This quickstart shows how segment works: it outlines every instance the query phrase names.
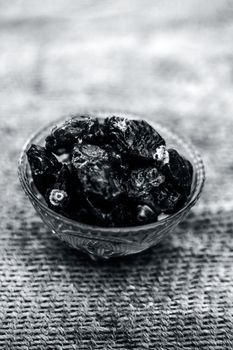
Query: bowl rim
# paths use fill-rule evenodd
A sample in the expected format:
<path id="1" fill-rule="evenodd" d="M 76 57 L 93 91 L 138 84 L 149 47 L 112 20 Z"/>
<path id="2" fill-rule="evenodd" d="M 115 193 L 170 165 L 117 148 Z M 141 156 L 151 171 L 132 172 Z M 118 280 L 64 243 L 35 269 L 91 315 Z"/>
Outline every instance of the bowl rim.
<path id="1" fill-rule="evenodd" d="M 18 175 L 21 185 L 28 197 L 36 202 L 41 207 L 52 215 L 69 225 L 76 226 L 83 229 L 94 231 L 110 232 L 112 233 L 133 231 L 144 230 L 155 228 L 163 224 L 165 221 L 170 222 L 172 221 L 191 208 L 196 203 L 202 192 L 206 177 L 204 163 L 199 153 L 190 141 L 185 138 L 180 136 L 175 130 L 175 133 L 163 125 L 152 120 L 150 114 L 143 118 L 143 114 L 130 111 L 120 110 L 102 109 L 94 110 L 82 109 L 75 114 L 71 114 L 63 116 L 51 121 L 40 128 L 35 132 L 31 134 L 23 146 L 18 161 Z M 26 152 L 35 139 L 41 134 L 48 129 L 53 128 L 60 123 L 61 123 L 74 117 L 79 117 L 89 115 L 91 116 L 97 114 L 104 114 L 108 113 L 113 115 L 124 114 L 139 119 L 145 119 L 155 125 L 158 125 L 160 129 L 169 134 L 179 142 L 184 143 L 186 147 L 194 156 L 199 166 L 200 177 L 200 181 L 197 188 L 194 189 L 194 192 L 185 205 L 178 211 L 165 217 L 158 221 L 143 225 L 116 227 L 111 227 L 92 225 L 73 220 L 58 213 L 51 209 L 37 197 L 30 187 L 24 176 L 24 167 L 27 160 Z"/>

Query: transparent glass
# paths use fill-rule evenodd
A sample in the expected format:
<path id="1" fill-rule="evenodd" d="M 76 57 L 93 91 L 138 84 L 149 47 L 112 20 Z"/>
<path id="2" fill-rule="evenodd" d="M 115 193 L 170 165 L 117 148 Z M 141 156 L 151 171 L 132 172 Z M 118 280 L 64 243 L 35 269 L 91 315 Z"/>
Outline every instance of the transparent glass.
<path id="1" fill-rule="evenodd" d="M 112 115 L 127 116 L 127 118 L 147 120 L 162 136 L 166 141 L 168 147 L 173 147 L 190 160 L 193 166 L 194 170 L 193 180 L 191 193 L 187 202 L 184 207 L 174 214 L 168 216 L 156 222 L 140 226 L 113 228 L 102 227 L 84 224 L 70 219 L 59 214 L 50 209 L 36 188 L 33 182 L 26 152 L 32 143 L 43 145 L 45 138 L 54 126 L 61 124 L 64 120 L 70 118 L 63 118 L 48 124 L 31 137 L 27 142 L 22 151 L 19 161 L 19 178 L 23 188 L 35 209 L 49 229 L 58 237 L 73 247 L 87 253 L 93 257 L 107 258 L 134 254 L 145 250 L 161 241 L 166 236 L 175 229 L 178 224 L 187 214 L 197 201 L 202 191 L 205 179 L 205 175 L 204 166 L 201 157 L 191 144 L 166 128 L 156 123 L 151 119 L 142 115 L 138 115 L 131 113 L 111 111 L 93 111 L 95 112 L 79 113 L 81 115 L 89 114 L 101 118 L 105 118 Z"/>

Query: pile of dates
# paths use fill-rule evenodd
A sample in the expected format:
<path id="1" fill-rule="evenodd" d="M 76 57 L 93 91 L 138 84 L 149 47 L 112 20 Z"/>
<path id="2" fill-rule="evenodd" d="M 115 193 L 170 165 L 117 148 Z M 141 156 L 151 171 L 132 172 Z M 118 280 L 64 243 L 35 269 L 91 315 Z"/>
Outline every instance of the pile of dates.
<path id="1" fill-rule="evenodd" d="M 27 155 L 35 185 L 51 209 L 67 217 L 80 222 L 108 227 L 116 227 L 141 225 L 157 221 L 160 214 L 172 214 L 179 210 L 186 202 L 191 190 L 193 171 L 192 164 L 174 149 L 166 147 L 165 141 L 152 126 L 143 120 L 133 120 L 116 116 L 104 119 L 93 118 L 86 116 L 78 116 L 67 121 L 62 125 L 53 129 L 50 135 L 45 139 L 45 147 L 33 144 L 27 151 Z"/>

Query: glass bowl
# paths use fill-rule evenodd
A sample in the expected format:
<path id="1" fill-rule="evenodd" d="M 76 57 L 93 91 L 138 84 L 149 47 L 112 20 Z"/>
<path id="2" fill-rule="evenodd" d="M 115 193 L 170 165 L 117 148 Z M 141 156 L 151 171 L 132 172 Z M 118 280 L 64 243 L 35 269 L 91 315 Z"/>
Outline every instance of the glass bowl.
<path id="1" fill-rule="evenodd" d="M 143 251 L 155 245 L 171 232 L 188 213 L 200 196 L 205 180 L 205 175 L 204 166 L 201 157 L 191 144 L 166 128 L 141 115 L 123 112 L 100 111 L 88 112 L 80 115 L 86 114 L 100 118 L 105 118 L 114 115 L 123 116 L 133 119 L 143 119 L 148 121 L 161 135 L 165 140 L 168 147 L 172 147 L 176 149 L 183 155 L 190 160 L 193 166 L 194 170 L 192 187 L 190 196 L 186 204 L 177 212 L 161 219 L 156 222 L 140 226 L 113 228 L 95 226 L 82 223 L 72 220 L 57 213 L 50 209 L 38 191 L 33 182 L 29 164 L 27 159 L 26 152 L 32 143 L 43 145 L 45 138 L 50 132 L 53 127 L 62 123 L 68 118 L 63 118 L 48 124 L 31 137 L 27 142 L 22 151 L 19 161 L 19 178 L 23 188 L 35 209 L 44 222 L 53 233 L 72 247 L 87 253 L 92 257 L 108 258 L 133 254 Z"/>

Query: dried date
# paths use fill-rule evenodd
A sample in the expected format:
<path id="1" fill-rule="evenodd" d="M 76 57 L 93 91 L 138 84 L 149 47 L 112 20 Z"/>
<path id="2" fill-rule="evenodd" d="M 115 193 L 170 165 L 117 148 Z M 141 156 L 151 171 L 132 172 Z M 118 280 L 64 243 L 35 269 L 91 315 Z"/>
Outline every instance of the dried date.
<path id="1" fill-rule="evenodd" d="M 170 185 L 166 183 L 165 183 L 160 186 L 152 191 L 154 199 L 154 203 L 160 212 L 167 213 L 173 213 L 180 209 L 181 206 L 184 202 L 186 198 L 187 197 L 183 195 L 176 190 Z"/>
<path id="2" fill-rule="evenodd" d="M 33 179 L 36 186 L 41 193 L 45 194 L 46 190 L 54 184 L 56 180 L 56 176 L 57 172 L 61 169 L 61 164 L 52 153 L 47 150 L 43 147 L 38 145 L 32 144 L 28 150 L 27 153 L 28 160 L 30 165 Z"/>
<path id="3" fill-rule="evenodd" d="M 74 147 L 72 154 L 72 163 L 76 169 L 77 168 L 78 168 L 85 163 L 89 163 L 108 162 L 109 158 L 108 153 L 103 149 L 98 146 L 90 144 L 76 144 Z"/>
<path id="4" fill-rule="evenodd" d="M 86 116 L 73 118 L 53 130 L 46 140 L 45 147 L 32 145 L 27 152 L 28 159 L 35 184 L 43 196 L 51 209 L 67 217 L 84 223 L 110 227 L 132 226 L 155 222 L 161 213 L 171 214 L 177 212 L 186 202 L 191 189 L 193 174 L 193 169 L 190 162 L 173 149 L 167 149 L 164 140 L 151 125 L 142 120 L 132 120 L 115 116 L 102 120 Z"/>
<path id="5" fill-rule="evenodd" d="M 133 157 L 133 159 L 139 160 L 150 161 L 155 159 L 156 150 L 160 145 L 165 145 L 165 141 L 163 139 L 156 131 L 153 127 L 143 120 L 131 120 L 121 117 L 112 116 L 113 117 L 106 119 L 106 132 L 108 133 L 110 141 L 119 152 L 129 157 Z"/>
<path id="6" fill-rule="evenodd" d="M 77 118 L 72 118 L 71 120 L 67 121 L 60 126 L 53 129 L 50 135 L 46 139 L 46 143 L 45 147 L 50 151 L 56 154 L 61 154 L 70 152 L 74 146 L 76 142 L 82 142 L 83 136 L 87 137 L 88 135 L 92 135 L 97 127 L 98 123 L 98 119 L 93 119 L 89 117 L 84 117 L 82 116 Z"/>
<path id="7" fill-rule="evenodd" d="M 88 163 L 84 164 L 80 167 L 76 167 L 74 171 L 75 171 L 76 178 L 83 192 L 87 197 L 91 197 L 93 201 L 97 203 L 116 202 L 123 193 L 124 191 L 123 186 L 123 182 L 119 174 L 117 174 L 107 162 L 101 161 L 103 162 L 93 163 L 94 164 Z"/>
<path id="8" fill-rule="evenodd" d="M 165 176 L 168 182 L 170 182 L 176 189 L 182 193 L 187 196 L 190 194 L 192 182 L 193 173 L 193 169 L 191 163 L 187 160 L 182 157 L 177 151 L 173 149 L 169 149 L 168 151 L 169 155 L 169 162 L 164 165 L 161 170 L 161 171 Z"/>

